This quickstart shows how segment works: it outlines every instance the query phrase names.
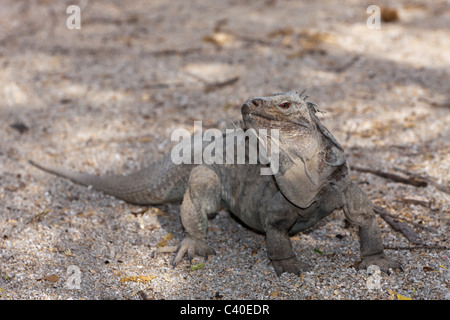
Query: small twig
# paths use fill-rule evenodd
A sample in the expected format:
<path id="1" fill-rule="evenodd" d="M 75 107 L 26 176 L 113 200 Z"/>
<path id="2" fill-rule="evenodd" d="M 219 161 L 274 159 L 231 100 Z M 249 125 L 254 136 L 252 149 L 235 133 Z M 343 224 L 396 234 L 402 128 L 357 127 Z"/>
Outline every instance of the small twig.
<path id="1" fill-rule="evenodd" d="M 338 67 L 333 68 L 332 71 L 336 72 L 337 73 L 341 73 L 345 71 L 355 64 L 360 58 L 360 56 L 354 56 L 351 60 L 344 64 Z"/>
<path id="2" fill-rule="evenodd" d="M 430 208 L 432 203 L 431 201 L 426 201 L 415 199 L 398 197 L 397 196 L 396 201 L 402 202 L 406 204 L 420 205 L 426 208 Z"/>
<path id="3" fill-rule="evenodd" d="M 409 226 L 402 222 L 397 220 L 385 209 L 379 206 L 374 204 L 373 207 L 374 211 L 385 221 L 396 231 L 402 233 L 405 237 L 409 241 L 414 244 L 419 245 L 424 245 L 418 236 Z"/>
<path id="4" fill-rule="evenodd" d="M 420 179 L 433 186 L 437 189 L 448 194 L 450 194 L 450 187 L 438 183 L 431 179 L 431 178 L 414 173 L 406 171 L 406 170 L 396 167 L 394 167 L 394 169 L 404 173 L 417 179 Z"/>
<path id="5" fill-rule="evenodd" d="M 394 174 L 378 170 L 367 168 L 360 167 L 356 166 L 353 166 L 352 169 L 356 171 L 367 173 L 370 173 L 393 181 L 411 185 L 418 187 L 426 187 L 429 183 L 423 179 L 424 178 L 418 177 L 411 177 L 405 178 L 401 176 Z"/>
<path id="6" fill-rule="evenodd" d="M 240 34 L 230 33 L 231 34 L 242 41 L 247 42 L 251 44 L 256 44 L 266 46 L 273 46 L 273 42 L 264 40 L 259 38 L 255 38 L 244 36 Z"/>
<path id="7" fill-rule="evenodd" d="M 197 48 L 193 47 L 195 48 L 188 48 L 183 50 L 181 49 L 168 49 L 158 50 L 151 52 L 150 51 L 150 55 L 155 56 L 171 56 L 175 55 L 184 56 L 201 52 L 205 49 L 201 48 Z"/>
<path id="8" fill-rule="evenodd" d="M 394 174 L 378 170 L 372 169 L 355 166 L 351 168 L 356 171 L 373 174 L 393 181 L 411 185 L 418 187 L 427 187 L 429 184 L 433 186 L 437 189 L 450 195 L 450 187 L 440 184 L 428 177 L 424 176 L 414 173 L 408 171 L 394 166 L 394 169 L 403 173 L 408 176 L 407 178 Z"/>
<path id="9" fill-rule="evenodd" d="M 414 226 L 416 228 L 422 229 L 428 232 L 432 233 L 436 233 L 438 232 L 434 229 L 430 227 L 426 226 L 422 224 L 416 223 L 407 219 L 403 217 L 401 219 L 409 224 Z M 398 219 L 398 217 L 390 213 L 386 210 L 384 214 L 386 216 L 388 216 L 394 219 L 394 220 Z"/>
<path id="10" fill-rule="evenodd" d="M 420 245 L 416 245 L 418 246 L 408 247 L 397 247 L 385 246 L 384 249 L 389 250 L 410 250 L 410 251 L 418 249 L 433 250 L 448 250 L 450 249 L 444 246 L 434 246 Z"/>
<path id="11" fill-rule="evenodd" d="M 204 92 L 210 92 L 215 90 L 226 86 L 231 85 L 237 82 L 240 78 L 239 76 L 236 76 L 234 77 L 221 82 L 217 82 L 209 84 L 205 87 Z"/>
<path id="12" fill-rule="evenodd" d="M 419 97 L 419 101 L 422 101 L 432 106 L 433 107 L 437 107 L 441 108 L 450 107 L 450 102 L 448 101 L 441 102 L 441 103 L 433 101 L 429 99 L 423 97 Z"/>

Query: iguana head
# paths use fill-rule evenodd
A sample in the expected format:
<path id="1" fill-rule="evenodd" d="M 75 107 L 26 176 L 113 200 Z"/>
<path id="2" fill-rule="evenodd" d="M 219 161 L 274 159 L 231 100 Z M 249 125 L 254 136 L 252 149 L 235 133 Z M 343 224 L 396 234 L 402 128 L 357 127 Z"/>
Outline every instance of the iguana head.
<path id="1" fill-rule="evenodd" d="M 257 133 L 262 131 L 258 129 L 267 129 L 268 139 L 272 139 L 270 131 L 277 128 L 279 137 L 278 141 L 273 141 L 279 146 L 279 170 L 275 174 L 275 178 L 280 189 L 284 196 L 290 201 L 301 208 L 305 208 L 311 205 L 316 195 L 337 167 L 345 162 L 342 148 L 327 129 L 321 124 L 315 113 L 319 111 L 316 104 L 308 101 L 297 92 L 289 92 L 263 97 L 255 97 L 247 100 L 242 106 L 241 111 L 245 127 L 255 129 Z"/>

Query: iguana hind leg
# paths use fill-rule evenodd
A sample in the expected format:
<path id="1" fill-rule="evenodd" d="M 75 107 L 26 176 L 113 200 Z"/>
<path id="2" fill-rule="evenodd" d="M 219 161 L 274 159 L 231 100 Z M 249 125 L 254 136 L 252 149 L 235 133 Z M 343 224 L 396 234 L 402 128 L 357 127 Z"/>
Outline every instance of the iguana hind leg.
<path id="1" fill-rule="evenodd" d="M 220 204 L 221 196 L 221 181 L 215 172 L 208 167 L 202 165 L 193 169 L 190 175 L 188 187 L 184 196 L 181 208 L 181 219 L 185 232 L 185 237 L 181 242 L 179 246 L 178 251 L 172 263 L 175 267 L 186 254 L 190 260 L 195 256 L 201 256 L 206 257 L 215 254 L 215 251 L 206 243 L 208 223 L 208 214 L 217 211 Z"/>
<path id="2" fill-rule="evenodd" d="M 371 265 L 375 265 L 379 266 L 381 270 L 387 272 L 391 268 L 401 268 L 401 264 L 396 261 L 389 259 L 384 253 L 384 249 L 382 241 L 381 232 L 374 212 L 373 211 L 371 202 L 358 186 L 352 182 L 344 193 L 344 212 L 347 219 L 352 223 L 359 227 L 359 231 L 362 261 L 360 265 L 361 268 L 366 268 Z"/>

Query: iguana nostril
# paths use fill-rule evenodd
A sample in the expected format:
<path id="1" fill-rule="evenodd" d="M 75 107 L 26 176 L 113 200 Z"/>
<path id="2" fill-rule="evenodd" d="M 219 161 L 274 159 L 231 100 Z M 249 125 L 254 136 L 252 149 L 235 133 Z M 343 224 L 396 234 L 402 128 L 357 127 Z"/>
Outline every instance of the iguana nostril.
<path id="1" fill-rule="evenodd" d="M 249 102 L 248 104 L 247 102 L 243 104 L 241 108 L 241 113 L 242 115 L 246 115 L 251 113 L 251 108 L 249 104 Z"/>
<path id="2" fill-rule="evenodd" d="M 255 98 L 251 100 L 251 103 L 256 107 L 260 107 L 262 104 L 262 100 L 258 98 Z"/>

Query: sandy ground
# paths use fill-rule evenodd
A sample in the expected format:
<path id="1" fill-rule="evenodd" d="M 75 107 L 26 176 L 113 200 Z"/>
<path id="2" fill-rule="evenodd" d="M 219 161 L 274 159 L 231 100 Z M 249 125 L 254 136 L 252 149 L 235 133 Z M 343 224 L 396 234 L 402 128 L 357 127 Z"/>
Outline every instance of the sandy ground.
<path id="1" fill-rule="evenodd" d="M 404 299 L 449 299 L 449 244 L 450 195 L 442 190 L 450 184 L 450 1 L 397 1 L 393 16 L 381 20 L 381 30 L 367 28 L 367 6 L 359 1 L 156 1 L 85 1 L 81 3 L 81 30 L 68 30 L 66 9 L 73 1 L 2 1 L 0 10 L 0 299 Z M 411 249 L 414 245 L 379 218 L 388 255 L 403 262 L 404 270 L 386 274 L 371 274 L 356 268 L 359 257 L 357 230 L 348 224 L 339 210 L 309 231 L 291 238 L 298 257 L 314 265 L 314 270 L 299 277 L 285 274 L 277 278 L 266 256 L 265 237 L 245 228 L 224 209 L 210 222 L 209 243 L 218 253 L 195 271 L 186 261 L 173 270 L 170 265 L 172 254 L 151 255 L 158 246 L 174 246 L 183 236 L 177 204 L 154 207 L 137 207 L 39 171 L 27 164 L 28 159 L 98 174 L 128 173 L 155 160 L 171 149 L 170 134 L 176 128 L 192 129 L 194 120 L 203 120 L 203 127 L 221 128 L 240 118 L 240 104 L 249 97 L 302 89 L 327 113 L 319 117 L 345 148 L 350 167 L 361 167 L 403 175 L 402 171 L 427 177 L 436 183 L 421 188 L 353 170 L 352 177 L 376 204 L 383 206 L 415 231 L 427 249 Z M 378 1 L 381 8 L 389 1 Z"/>

